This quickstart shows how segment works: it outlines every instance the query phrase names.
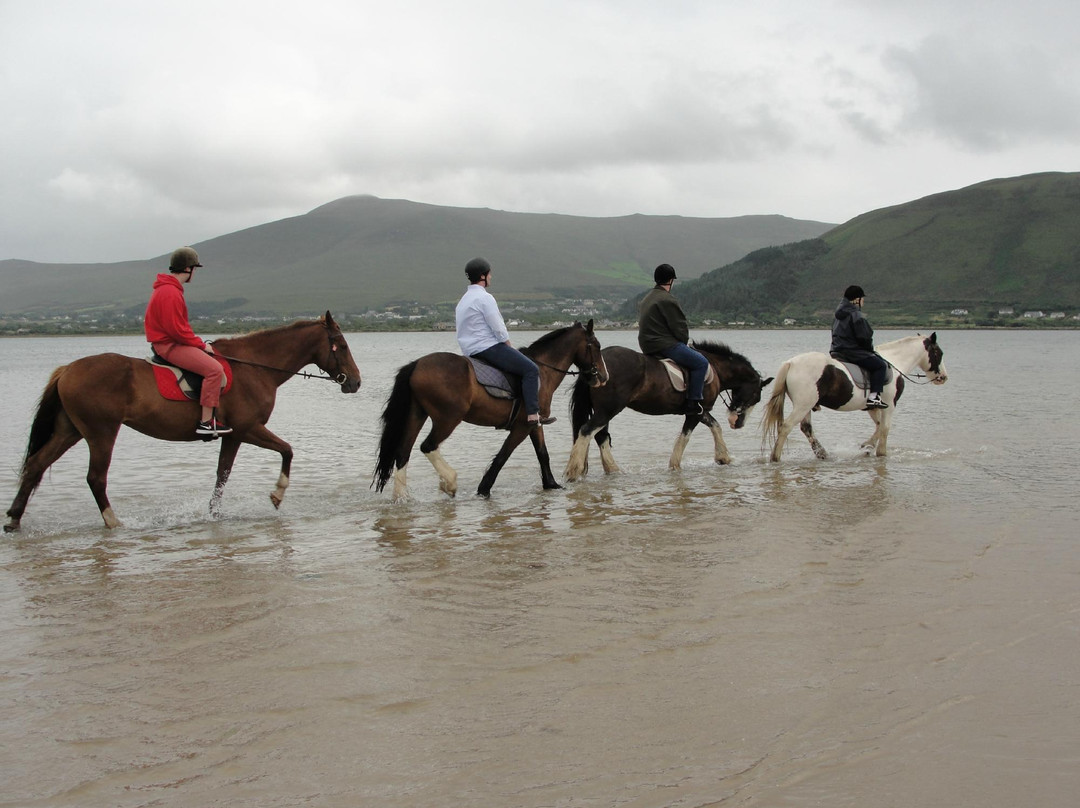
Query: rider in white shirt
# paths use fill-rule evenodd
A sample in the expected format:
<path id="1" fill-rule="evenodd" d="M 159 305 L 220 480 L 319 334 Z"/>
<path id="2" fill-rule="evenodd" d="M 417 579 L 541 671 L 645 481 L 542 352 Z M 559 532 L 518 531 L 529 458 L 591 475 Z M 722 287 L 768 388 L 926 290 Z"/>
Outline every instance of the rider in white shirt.
<path id="1" fill-rule="evenodd" d="M 528 421 L 532 424 L 549 424 L 555 421 L 554 417 L 539 417 L 539 370 L 534 362 L 511 345 L 508 331 L 495 299 L 488 291 L 492 272 L 489 262 L 482 258 L 473 258 L 464 268 L 470 284 L 456 307 L 457 338 L 463 355 L 477 358 L 505 372 L 521 377 L 523 398 Z"/>

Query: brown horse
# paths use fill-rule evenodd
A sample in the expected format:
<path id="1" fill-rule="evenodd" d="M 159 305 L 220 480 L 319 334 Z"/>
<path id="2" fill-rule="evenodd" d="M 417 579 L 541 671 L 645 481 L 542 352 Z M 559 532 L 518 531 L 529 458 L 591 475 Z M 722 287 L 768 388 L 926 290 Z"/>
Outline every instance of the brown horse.
<path id="1" fill-rule="evenodd" d="M 420 448 L 439 474 L 441 490 L 453 497 L 457 490 L 457 472 L 442 458 L 438 448 L 462 421 L 481 426 L 500 427 L 510 424 L 508 436 L 483 477 L 477 491 L 480 496 L 488 497 L 499 472 L 516 447 L 528 436 L 531 440 L 540 466 L 544 489 L 561 488 L 552 474 L 542 426 L 528 425 L 523 409 L 517 409 L 515 402 L 491 396 L 478 381 L 469 360 L 457 354 L 440 352 L 426 355 L 400 369 L 382 416 L 383 428 L 373 484 L 381 492 L 392 475 L 394 479 L 394 500 L 406 498 L 406 470 L 413 446 L 426 420 L 431 417 L 433 426 Z M 549 411 L 552 396 L 573 365 L 578 367 L 588 385 L 601 386 L 607 382 L 608 374 L 591 319 L 585 327 L 580 322 L 547 334 L 522 351 L 538 365 L 540 372 L 540 410 Z"/>
<path id="2" fill-rule="evenodd" d="M 619 471 L 611 452 L 610 421 L 626 407 L 650 415 L 680 414 L 685 401 L 685 394 L 675 389 L 661 361 L 626 347 L 613 346 L 604 349 L 603 356 L 612 374 L 612 383 L 598 391 L 575 384 L 571 405 L 574 442 L 565 472 L 567 481 L 577 480 L 587 474 L 590 437 L 597 442 L 605 473 Z M 708 426 L 714 438 L 714 456 L 717 464 L 727 464 L 731 460 L 720 426 L 710 412 L 718 397 L 725 404 L 730 428 L 737 429 L 742 427 L 749 412 L 761 400 L 761 391 L 773 378 L 763 379 L 746 358 L 720 343 L 695 342 L 694 347 L 707 358 L 715 375 L 704 387 L 703 415 L 685 415 L 681 432 L 675 443 L 669 463 L 669 468 L 678 469 L 691 433 L 699 422 Z"/>
<path id="3" fill-rule="evenodd" d="M 107 496 L 107 476 L 115 442 L 122 424 L 154 438 L 171 441 L 189 441 L 203 439 L 194 433 L 199 411 L 198 401 L 167 401 L 158 390 L 151 365 L 143 359 L 108 353 L 83 358 L 54 370 L 42 395 L 31 429 L 18 492 L 9 510 L 5 533 L 18 530 L 26 505 L 48 468 L 81 439 L 87 440 L 90 456 L 87 480 L 107 528 L 120 525 Z M 270 500 L 278 508 L 287 489 L 293 452 L 291 446 L 266 428 L 275 403 L 277 388 L 310 363 L 331 375 L 344 393 L 355 393 L 361 385 L 360 374 L 338 326 L 328 310 L 323 318 L 213 342 L 215 352 L 232 362 L 234 386 L 220 398 L 219 412 L 234 431 L 222 436 L 215 486 L 210 505 L 215 512 L 240 445 L 246 443 L 276 451 L 282 456 L 281 473 Z"/>

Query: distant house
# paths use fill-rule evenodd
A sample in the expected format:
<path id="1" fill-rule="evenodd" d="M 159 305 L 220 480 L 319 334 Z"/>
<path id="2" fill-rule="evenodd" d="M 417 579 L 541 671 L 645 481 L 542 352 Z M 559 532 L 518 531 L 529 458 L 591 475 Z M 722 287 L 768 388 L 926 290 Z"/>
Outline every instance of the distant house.
<path id="1" fill-rule="evenodd" d="M 1004 316 L 1010 316 L 1014 315 L 1014 307 L 1005 307 L 998 310 L 998 314 Z"/>
<path id="2" fill-rule="evenodd" d="M 1042 318 L 1046 316 L 1044 312 L 1040 310 L 1035 310 L 1031 311 L 1026 311 L 1022 316 L 1025 318 L 1033 319 L 1037 319 Z"/>
<path id="3" fill-rule="evenodd" d="M 1049 316 L 1050 319 L 1064 319 L 1066 315 L 1062 312 L 1058 311 L 1059 312 L 1052 312 Z"/>
<path id="4" fill-rule="evenodd" d="M 964 316 L 968 315 L 968 310 L 963 308 L 956 308 L 951 311 L 951 315 L 956 316 Z"/>
<path id="5" fill-rule="evenodd" d="M 794 325 L 796 324 L 796 320 L 792 318 L 786 318 L 782 321 L 785 326 L 789 326 Z"/>

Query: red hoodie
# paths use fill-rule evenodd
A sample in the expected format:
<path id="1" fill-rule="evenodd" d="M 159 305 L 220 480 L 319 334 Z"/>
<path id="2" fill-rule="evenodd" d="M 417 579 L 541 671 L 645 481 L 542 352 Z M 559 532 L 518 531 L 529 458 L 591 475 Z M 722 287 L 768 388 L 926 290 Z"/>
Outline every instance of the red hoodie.
<path id="1" fill-rule="evenodd" d="M 151 343 L 165 342 L 192 346 L 204 350 L 207 344 L 194 334 L 189 323 L 189 317 L 185 300 L 183 286 L 175 275 L 162 273 L 157 275 L 144 318 L 144 327 L 147 340 Z"/>

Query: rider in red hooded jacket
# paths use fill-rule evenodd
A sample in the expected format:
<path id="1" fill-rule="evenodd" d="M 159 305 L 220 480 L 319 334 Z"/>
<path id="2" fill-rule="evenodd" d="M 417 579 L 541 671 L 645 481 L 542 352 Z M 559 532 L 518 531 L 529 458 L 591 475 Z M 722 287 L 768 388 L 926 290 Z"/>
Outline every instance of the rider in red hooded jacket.
<path id="1" fill-rule="evenodd" d="M 202 267 L 196 251 L 190 247 L 181 247 L 171 255 L 169 273 L 157 274 L 144 319 L 145 334 L 155 353 L 170 363 L 203 376 L 200 404 L 202 408 L 201 419 L 196 428 L 197 435 L 214 437 L 233 431 L 216 417 L 224 371 L 220 362 L 213 358 L 213 348 L 196 335 L 190 326 L 183 285 L 191 281 L 195 268 Z"/>

